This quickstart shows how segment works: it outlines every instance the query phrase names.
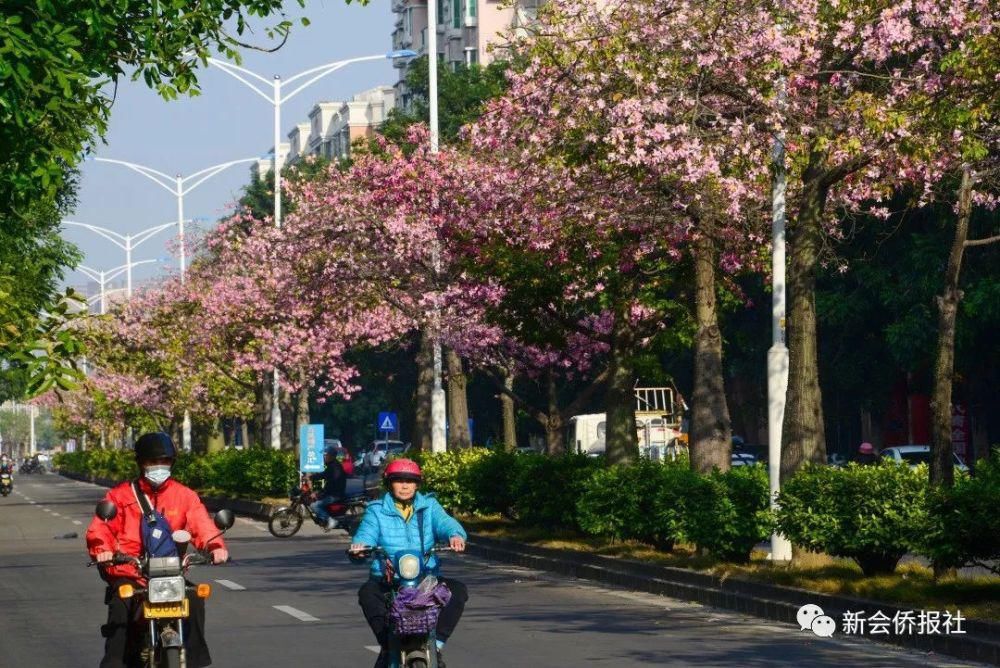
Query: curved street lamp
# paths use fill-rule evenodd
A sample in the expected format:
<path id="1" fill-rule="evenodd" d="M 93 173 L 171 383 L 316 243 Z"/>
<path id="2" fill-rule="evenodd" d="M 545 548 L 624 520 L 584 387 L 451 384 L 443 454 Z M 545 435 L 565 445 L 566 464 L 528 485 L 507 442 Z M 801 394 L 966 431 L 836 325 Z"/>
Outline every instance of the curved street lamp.
<path id="1" fill-rule="evenodd" d="M 180 272 L 182 285 L 185 281 L 186 273 L 186 262 L 184 204 L 184 197 L 203 183 L 209 179 L 232 166 L 258 161 L 257 157 L 240 159 L 218 164 L 204 169 L 184 177 L 179 174 L 173 177 L 150 167 L 137 163 L 116 159 L 92 157 L 87 160 L 123 166 L 149 179 L 175 196 L 177 200 L 177 224 L 179 228 L 180 260 Z M 195 182 L 187 185 L 190 180 Z"/>
<path id="2" fill-rule="evenodd" d="M 145 229 L 135 234 L 129 234 L 123 235 L 104 227 L 72 221 L 62 220 L 61 225 L 79 227 L 91 231 L 107 239 L 124 250 L 126 254 L 125 270 L 127 277 L 127 283 L 126 294 L 130 299 L 132 291 L 132 276 L 131 267 L 137 264 L 132 262 L 131 257 L 132 250 L 160 232 L 176 225 L 176 221 Z"/>
<path id="3" fill-rule="evenodd" d="M 119 266 L 109 270 L 99 270 L 83 265 L 77 265 L 76 269 L 99 284 L 100 294 L 87 299 L 88 305 L 99 299 L 100 303 L 100 315 L 106 314 L 106 287 L 107 283 L 129 270 L 132 267 L 151 263 L 164 262 L 167 258 L 155 258 L 136 262 Z"/>

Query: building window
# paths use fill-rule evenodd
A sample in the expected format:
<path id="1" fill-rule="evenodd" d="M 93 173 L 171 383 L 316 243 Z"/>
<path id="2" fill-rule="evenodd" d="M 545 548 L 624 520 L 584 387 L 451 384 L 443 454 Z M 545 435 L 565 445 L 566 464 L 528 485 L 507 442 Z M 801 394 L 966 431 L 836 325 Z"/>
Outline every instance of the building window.
<path id="1" fill-rule="evenodd" d="M 453 28 L 461 28 L 462 22 L 461 24 L 463 10 L 464 0 L 452 0 L 452 14 L 453 22 L 452 24 Z"/>
<path id="2" fill-rule="evenodd" d="M 413 8 L 407 8 L 404 14 L 404 34 L 408 37 L 412 35 L 412 26 Z"/>
<path id="3" fill-rule="evenodd" d="M 445 22 L 445 7 L 444 0 L 437 0 L 437 15 L 436 19 L 438 25 L 443 25 Z"/>
<path id="4" fill-rule="evenodd" d="M 477 17 L 477 10 L 478 0 L 465 0 L 467 6 L 466 9 L 468 17 L 473 18 Z"/>

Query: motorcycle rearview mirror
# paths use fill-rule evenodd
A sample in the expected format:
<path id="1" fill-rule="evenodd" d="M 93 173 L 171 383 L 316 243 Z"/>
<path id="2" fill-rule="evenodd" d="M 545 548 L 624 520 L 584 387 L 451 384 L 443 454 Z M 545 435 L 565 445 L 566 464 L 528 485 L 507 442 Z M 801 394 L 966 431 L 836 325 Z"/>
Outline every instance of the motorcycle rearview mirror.
<path id="1" fill-rule="evenodd" d="M 225 531 L 232 527 L 235 521 L 235 515 L 232 510 L 226 509 L 221 509 L 215 514 L 214 522 L 217 528 L 224 532 Z"/>
<path id="2" fill-rule="evenodd" d="M 103 520 L 108 521 L 117 516 L 117 507 L 115 503 L 107 499 L 104 499 L 98 503 L 95 509 L 95 515 Z"/>

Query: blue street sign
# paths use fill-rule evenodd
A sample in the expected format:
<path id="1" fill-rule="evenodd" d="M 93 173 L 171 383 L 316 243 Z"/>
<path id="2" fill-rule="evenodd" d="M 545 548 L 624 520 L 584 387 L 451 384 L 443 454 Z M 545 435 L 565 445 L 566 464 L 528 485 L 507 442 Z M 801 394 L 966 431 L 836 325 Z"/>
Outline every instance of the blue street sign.
<path id="1" fill-rule="evenodd" d="M 310 473 L 321 472 L 326 468 L 323 460 L 324 438 L 324 424 L 310 424 L 300 426 L 300 472 Z"/>
<path id="2" fill-rule="evenodd" d="M 397 413 L 392 412 L 380 412 L 378 415 L 377 426 L 377 430 L 381 432 L 399 432 L 399 425 Z"/>

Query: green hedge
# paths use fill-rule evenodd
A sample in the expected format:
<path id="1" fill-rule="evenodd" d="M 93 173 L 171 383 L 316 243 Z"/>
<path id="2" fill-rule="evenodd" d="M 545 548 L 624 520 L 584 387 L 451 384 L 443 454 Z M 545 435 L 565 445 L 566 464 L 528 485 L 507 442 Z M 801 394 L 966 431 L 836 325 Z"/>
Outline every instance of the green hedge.
<path id="1" fill-rule="evenodd" d="M 697 476 L 683 503 L 682 530 L 687 539 L 721 559 L 738 563 L 747 563 L 755 546 L 771 535 L 774 525 L 771 511 L 767 469 L 762 465 L 736 467 L 724 473 L 716 471 L 706 476 Z"/>
<path id="2" fill-rule="evenodd" d="M 925 545 L 923 537 L 928 525 L 928 473 L 925 467 L 910 468 L 905 465 L 860 466 L 853 463 L 841 469 L 809 464 L 784 484 L 779 499 L 780 507 L 777 518 L 779 530 L 795 544 L 810 550 L 854 559 L 866 575 L 892 572 L 903 555 L 911 551 L 919 551 Z"/>
<path id="3" fill-rule="evenodd" d="M 292 451 L 253 448 L 242 450 L 226 450 L 206 455 L 180 455 L 175 463 L 172 476 L 197 490 L 248 498 L 260 498 L 268 496 L 284 496 L 298 480 L 298 462 Z M 56 455 L 54 465 L 61 470 L 81 474 L 88 474 L 113 480 L 126 480 L 136 476 L 138 472 L 132 451 L 96 449 Z"/>

